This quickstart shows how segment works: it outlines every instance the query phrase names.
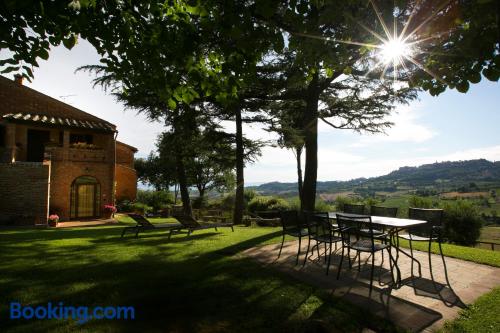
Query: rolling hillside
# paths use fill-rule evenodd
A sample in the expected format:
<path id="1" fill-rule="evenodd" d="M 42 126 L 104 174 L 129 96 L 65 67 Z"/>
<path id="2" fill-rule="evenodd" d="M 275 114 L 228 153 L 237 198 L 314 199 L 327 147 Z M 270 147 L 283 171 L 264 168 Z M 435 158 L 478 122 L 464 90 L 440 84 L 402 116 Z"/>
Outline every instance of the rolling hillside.
<path id="1" fill-rule="evenodd" d="M 317 182 L 317 193 L 332 193 L 350 191 L 360 194 L 372 194 L 376 192 L 393 192 L 404 190 L 433 191 L 437 192 L 452 191 L 467 191 L 500 187 L 500 161 L 494 162 L 483 159 L 476 160 L 445 162 L 421 165 L 417 167 L 402 167 L 384 176 L 369 178 L 360 178 L 347 181 L 333 181 Z M 265 195 L 277 194 L 284 195 L 297 195 L 297 183 L 288 183 L 273 182 L 255 186 L 247 187 Z"/>

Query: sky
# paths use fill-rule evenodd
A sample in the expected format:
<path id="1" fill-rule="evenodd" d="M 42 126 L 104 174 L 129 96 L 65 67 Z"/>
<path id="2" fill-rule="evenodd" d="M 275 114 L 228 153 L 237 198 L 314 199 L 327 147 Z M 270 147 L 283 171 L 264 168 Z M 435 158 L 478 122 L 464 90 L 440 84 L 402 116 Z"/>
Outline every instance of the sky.
<path id="1" fill-rule="evenodd" d="M 416 166 L 429 163 L 483 158 L 493 161 L 500 161 L 500 83 L 493 83 L 484 79 L 478 84 L 472 85 L 466 95 L 450 89 L 435 98 L 425 92 L 419 93 L 419 98 L 408 105 L 399 105 L 389 119 L 396 124 L 384 134 L 361 134 L 348 130 L 334 129 L 320 121 L 318 139 L 319 147 L 318 180 L 346 180 L 362 177 L 372 177 L 386 174 L 402 166 Z M 98 63 L 98 55 L 88 42 L 82 40 L 70 51 L 61 46 L 51 49 L 49 61 L 39 60 L 40 68 L 34 68 L 35 79 L 30 83 L 25 80 L 25 85 L 117 125 L 119 134 L 117 139 L 140 149 L 135 157 L 146 157 L 155 147 L 156 138 L 163 128 L 163 123 L 148 121 L 145 116 L 125 108 L 99 86 L 93 87 L 91 74 L 74 71 L 80 66 Z M 273 181 L 296 182 L 296 163 L 292 151 L 273 147 L 265 147 L 257 162 L 246 166 L 245 179 L 247 184 L 256 184 Z M 258 125 L 244 127 L 244 134 L 250 138 L 272 140 L 276 137 L 262 130 Z M 228 123 L 224 126 L 231 131 L 234 124 Z"/>

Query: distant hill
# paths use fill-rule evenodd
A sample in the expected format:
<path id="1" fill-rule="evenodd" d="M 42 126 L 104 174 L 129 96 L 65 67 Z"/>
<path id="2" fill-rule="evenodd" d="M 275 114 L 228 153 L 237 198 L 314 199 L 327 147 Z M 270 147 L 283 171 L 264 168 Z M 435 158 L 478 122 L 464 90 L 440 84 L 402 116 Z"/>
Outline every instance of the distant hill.
<path id="1" fill-rule="evenodd" d="M 369 178 L 360 178 L 347 181 L 331 181 L 317 182 L 317 193 L 354 192 L 360 194 L 372 194 L 376 192 L 393 192 L 403 190 L 413 190 L 443 192 L 453 190 L 464 191 L 500 187 L 500 161 L 494 162 L 483 159 L 465 161 L 443 162 L 423 165 L 416 167 L 402 167 L 384 176 Z M 272 182 L 248 187 L 266 195 L 278 194 L 283 195 L 297 195 L 297 183 L 289 183 Z"/>

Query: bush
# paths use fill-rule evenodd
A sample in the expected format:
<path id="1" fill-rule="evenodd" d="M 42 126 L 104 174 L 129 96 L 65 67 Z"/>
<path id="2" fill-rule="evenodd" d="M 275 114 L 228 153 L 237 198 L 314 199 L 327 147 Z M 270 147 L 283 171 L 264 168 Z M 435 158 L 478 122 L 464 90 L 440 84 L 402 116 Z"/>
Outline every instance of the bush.
<path id="1" fill-rule="evenodd" d="M 351 198 L 343 196 L 337 196 L 335 200 L 335 207 L 337 211 L 344 211 L 344 205 L 346 204 L 353 203 L 353 201 Z"/>
<path id="2" fill-rule="evenodd" d="M 456 202 L 443 204 L 444 214 L 444 226 L 446 238 L 455 243 L 463 245 L 472 245 L 476 242 L 480 235 L 480 230 L 483 224 L 478 210 L 472 202 L 465 200 L 457 200 Z"/>
<path id="3" fill-rule="evenodd" d="M 116 205 L 117 211 L 120 212 L 132 212 L 133 210 L 133 204 L 130 200 L 126 199 L 122 199 L 124 200 L 119 200 Z"/>
<path id="4" fill-rule="evenodd" d="M 315 211 L 324 212 L 329 212 L 334 210 L 332 206 L 323 200 L 319 199 L 317 199 L 315 203 Z"/>
<path id="5" fill-rule="evenodd" d="M 289 204 L 285 199 L 269 196 L 256 196 L 249 202 L 248 206 L 248 210 L 254 213 L 259 211 L 280 210 L 287 210 L 291 208 Z"/>
<path id="6" fill-rule="evenodd" d="M 131 205 L 131 211 L 138 214 L 144 215 L 153 210 L 153 208 L 143 203 L 137 202 L 136 202 Z"/>
<path id="7" fill-rule="evenodd" d="M 416 196 L 412 196 L 409 200 L 409 206 L 413 208 L 433 208 L 434 206 L 434 204 L 431 198 L 425 197 Z"/>
<path id="8" fill-rule="evenodd" d="M 157 191 L 143 190 L 139 190 L 137 194 L 137 202 L 144 204 L 151 207 L 155 212 L 165 207 L 169 204 L 173 204 L 174 200 L 173 196 L 170 192 L 166 191 Z"/>

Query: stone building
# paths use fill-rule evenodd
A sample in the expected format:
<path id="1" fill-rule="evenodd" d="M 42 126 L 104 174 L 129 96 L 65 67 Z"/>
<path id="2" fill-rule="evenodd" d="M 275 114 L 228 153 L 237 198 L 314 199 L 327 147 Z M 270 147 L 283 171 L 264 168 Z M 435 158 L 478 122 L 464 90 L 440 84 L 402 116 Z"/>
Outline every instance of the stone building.
<path id="1" fill-rule="evenodd" d="M 134 155 L 137 149 L 116 140 L 117 132 L 115 125 L 22 85 L 22 79 L 18 77 L 13 81 L 0 76 L 0 223 L 23 224 L 46 224 L 48 214 L 58 214 L 61 220 L 100 218 L 104 215 L 103 206 L 115 203 L 115 198 L 134 200 L 136 193 L 136 173 L 133 167 Z"/>

